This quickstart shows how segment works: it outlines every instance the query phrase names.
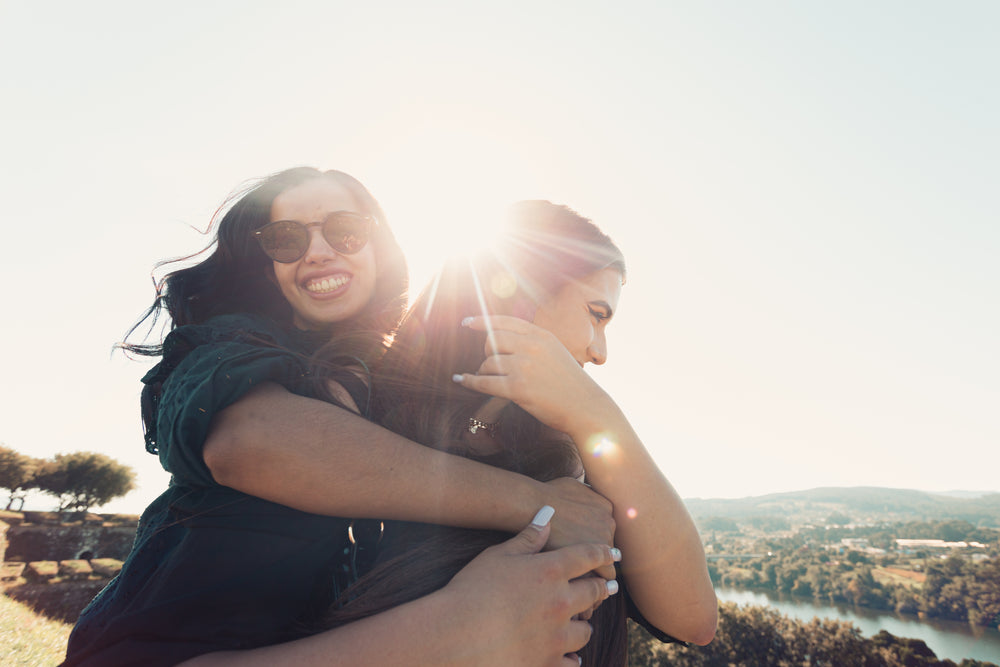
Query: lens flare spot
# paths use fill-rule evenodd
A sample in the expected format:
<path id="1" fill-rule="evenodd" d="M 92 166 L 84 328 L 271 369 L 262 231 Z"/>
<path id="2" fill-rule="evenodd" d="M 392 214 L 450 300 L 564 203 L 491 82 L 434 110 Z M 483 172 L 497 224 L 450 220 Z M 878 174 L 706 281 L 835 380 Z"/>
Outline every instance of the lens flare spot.
<path id="1" fill-rule="evenodd" d="M 511 273 L 504 271 L 500 271 L 492 276 L 490 283 L 491 290 L 496 297 L 502 299 L 506 299 L 511 297 L 517 292 L 517 280 Z"/>
<path id="2" fill-rule="evenodd" d="M 626 512 L 626 516 L 630 519 L 635 519 L 637 515 L 638 514 L 636 509 L 634 508 L 629 508 Z"/>
<path id="3" fill-rule="evenodd" d="M 607 436 L 602 434 L 592 438 L 588 448 L 592 456 L 600 458 L 605 458 L 614 454 L 617 449 L 617 445 Z"/>

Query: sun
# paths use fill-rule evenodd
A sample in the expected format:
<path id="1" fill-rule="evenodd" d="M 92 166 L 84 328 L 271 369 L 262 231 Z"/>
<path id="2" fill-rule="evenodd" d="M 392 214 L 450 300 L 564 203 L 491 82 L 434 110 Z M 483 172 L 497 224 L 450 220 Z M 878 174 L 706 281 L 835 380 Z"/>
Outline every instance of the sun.
<path id="1" fill-rule="evenodd" d="M 391 163 L 378 166 L 378 196 L 388 214 L 395 234 L 406 256 L 411 276 L 411 293 L 416 295 L 448 258 L 467 255 L 491 244 L 508 209 L 516 200 L 539 197 L 539 184 L 547 179 L 539 175 L 538 160 L 532 160 L 530 146 L 520 139 L 485 130 L 490 124 L 459 123 L 453 118 L 441 118 L 433 123 L 395 134 Z"/>

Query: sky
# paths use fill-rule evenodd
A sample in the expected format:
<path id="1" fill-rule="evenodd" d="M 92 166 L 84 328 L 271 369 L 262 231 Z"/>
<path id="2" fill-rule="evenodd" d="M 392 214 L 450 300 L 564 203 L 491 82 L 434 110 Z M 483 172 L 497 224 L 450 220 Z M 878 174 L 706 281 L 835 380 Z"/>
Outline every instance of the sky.
<path id="1" fill-rule="evenodd" d="M 624 249 L 630 272 L 609 336 L 609 362 L 591 372 L 623 408 L 663 471 L 684 497 L 737 497 L 828 486 L 1000 491 L 1000 261 L 1000 4 L 990 1 L 781 2 L 344 2 L 332 1 L 143 3 L 0 0 L 0 195 L 2 202 L 0 444 L 41 458 L 76 450 L 101 451 L 135 468 L 140 488 L 103 510 L 136 513 L 165 487 L 169 477 L 143 448 L 138 406 L 139 380 L 150 364 L 111 351 L 154 298 L 151 272 L 158 261 L 196 252 L 209 241 L 202 233 L 228 194 L 249 180 L 298 164 L 340 169 L 359 177 L 381 202 L 409 258 L 413 285 L 420 287 L 443 258 L 484 237 L 510 202 L 537 197 L 568 205 L 599 223 Z"/>

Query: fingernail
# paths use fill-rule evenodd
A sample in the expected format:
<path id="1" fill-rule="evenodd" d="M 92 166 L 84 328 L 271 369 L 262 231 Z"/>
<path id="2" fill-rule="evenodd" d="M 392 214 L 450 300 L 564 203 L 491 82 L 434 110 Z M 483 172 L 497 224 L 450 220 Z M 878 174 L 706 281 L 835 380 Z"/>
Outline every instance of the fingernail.
<path id="1" fill-rule="evenodd" d="M 614 562 L 620 562 L 622 559 L 622 555 L 621 550 L 613 546 L 610 550 L 612 558 Z"/>
<path id="2" fill-rule="evenodd" d="M 539 528 L 546 526 L 549 522 L 554 514 L 555 511 L 553 507 L 546 505 L 541 508 L 536 514 L 531 523 L 535 526 Z"/>
<path id="3" fill-rule="evenodd" d="M 470 326 L 473 321 L 474 318 L 470 316 L 471 317 L 466 317 L 461 321 L 461 325 L 465 327 L 466 327 Z"/>
<path id="4" fill-rule="evenodd" d="M 464 379 L 464 375 L 460 374 L 456 374 L 452 375 L 452 381 L 458 383 L 462 383 Z"/>
<path id="5" fill-rule="evenodd" d="M 609 595 L 613 595 L 617 593 L 619 589 L 619 583 L 615 580 L 606 580 L 606 587 Z"/>
<path id="6" fill-rule="evenodd" d="M 577 657 L 579 666 L 582 666 L 582 657 L 578 655 Z"/>

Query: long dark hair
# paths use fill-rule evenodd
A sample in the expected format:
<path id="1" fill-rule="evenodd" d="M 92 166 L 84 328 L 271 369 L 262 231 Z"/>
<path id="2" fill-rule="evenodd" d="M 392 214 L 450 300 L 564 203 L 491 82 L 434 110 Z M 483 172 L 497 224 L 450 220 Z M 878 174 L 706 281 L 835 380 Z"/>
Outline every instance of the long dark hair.
<path id="1" fill-rule="evenodd" d="M 545 201 L 525 201 L 513 206 L 508 225 L 493 248 L 470 259 L 451 260 L 414 302 L 374 377 L 373 418 L 388 428 L 425 445 L 463 455 L 545 481 L 578 474 L 579 456 L 573 442 L 563 434 L 550 430 L 513 403 L 504 408 L 494 438 L 500 446 L 496 453 L 484 456 L 471 453 L 461 440 L 470 416 L 491 397 L 464 388 L 451 381 L 452 373 L 475 372 L 484 360 L 485 334 L 458 325 L 464 317 L 477 314 L 514 314 L 531 320 L 536 304 L 570 282 L 611 266 L 625 276 L 625 264 L 621 251 L 595 224 L 568 208 Z M 325 621 L 327 628 L 380 612 L 438 589 L 485 548 L 510 537 L 504 533 L 414 524 L 390 524 L 387 530 L 388 545 L 380 550 L 379 562 L 371 573 L 347 590 Z M 625 665 L 627 640 L 623 596 L 616 596 L 606 601 L 593 617 L 594 637 L 581 654 L 587 665 Z"/>
<path id="2" fill-rule="evenodd" d="M 270 222 L 273 200 L 287 190 L 317 178 L 329 178 L 350 192 L 361 211 L 375 219 L 371 241 L 375 255 L 376 277 L 374 294 L 364 309 L 354 318 L 333 325 L 323 333 L 332 342 L 324 354 L 328 360 L 346 356 L 370 366 L 380 356 L 404 313 L 407 298 L 408 276 L 405 258 L 388 224 L 382 208 L 368 190 L 355 178 L 343 172 L 333 170 L 323 171 L 310 167 L 296 167 L 270 175 L 231 196 L 219 211 L 224 213 L 217 223 L 215 236 L 202 253 L 209 253 L 205 259 L 195 265 L 170 272 L 156 283 L 156 296 L 151 306 L 129 331 L 119 347 L 129 353 L 145 356 L 163 355 L 163 343 L 128 342 L 145 322 L 153 330 L 163 314 L 169 315 L 169 330 L 180 326 L 202 324 L 214 316 L 242 313 L 262 316 L 288 328 L 292 327 L 292 309 L 277 286 L 269 279 L 272 263 L 252 237 L 252 232 Z M 151 433 L 160 387 L 156 383 L 146 385 L 142 399 L 142 414 L 147 433 Z M 158 267 L 185 260 L 189 257 L 160 263 Z M 147 442 L 147 449 L 155 454 L 155 443 Z"/>

